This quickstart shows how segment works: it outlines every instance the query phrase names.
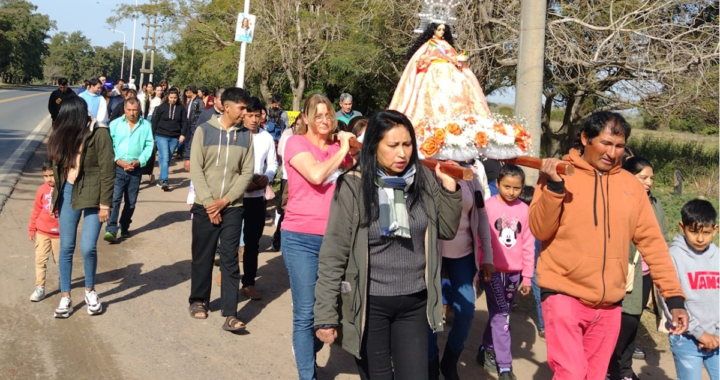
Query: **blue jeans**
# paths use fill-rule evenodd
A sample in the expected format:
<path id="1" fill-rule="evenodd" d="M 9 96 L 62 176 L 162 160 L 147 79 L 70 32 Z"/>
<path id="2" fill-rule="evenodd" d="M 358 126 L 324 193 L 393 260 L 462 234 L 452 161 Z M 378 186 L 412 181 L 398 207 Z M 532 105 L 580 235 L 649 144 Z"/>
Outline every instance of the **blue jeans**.
<path id="1" fill-rule="evenodd" d="M 718 380 L 719 362 L 719 351 L 717 348 L 710 352 L 698 349 L 698 342 L 692 337 L 685 335 L 669 335 L 670 350 L 671 350 L 675 364 L 678 380 L 700 380 L 702 375 L 702 367 L 704 366 L 711 380 Z"/>
<path id="2" fill-rule="evenodd" d="M 128 172 L 116 165 L 116 170 L 113 195 L 112 208 L 106 229 L 106 231 L 116 235 L 119 228 L 127 232 L 131 222 L 138 196 L 142 173 L 142 169 L 138 168 Z M 120 214 L 120 207 L 124 197 L 124 206 Z"/>
<path id="3" fill-rule="evenodd" d="M 83 225 L 80 244 L 80 248 L 82 253 L 85 276 L 85 288 L 94 288 L 97 265 L 97 242 L 101 227 L 98 216 L 99 208 L 88 208 L 81 210 L 73 210 L 71 203 L 73 185 L 67 182 L 62 187 L 59 215 L 60 243 L 59 263 L 60 283 L 60 289 L 62 293 L 69 293 L 71 288 L 73 254 L 76 246 L 77 230 L 81 216 L 83 217 Z"/>
<path id="4" fill-rule="evenodd" d="M 538 331 L 544 331 L 545 327 L 543 318 L 542 314 L 541 297 L 541 292 L 539 287 L 537 283 L 537 270 L 535 270 L 533 277 L 531 281 L 533 295 L 535 300 L 537 316 L 537 327 Z M 535 268 L 537 268 L 537 261 L 539 257 L 541 246 L 541 242 L 536 239 L 535 246 Z"/>
<path id="5" fill-rule="evenodd" d="M 168 171 L 171 157 L 177 146 L 179 142 L 179 138 L 173 138 L 161 136 L 157 135 L 156 137 L 156 143 L 158 151 L 158 156 L 160 167 L 160 174 L 159 181 L 168 181 Z"/>
<path id="6" fill-rule="evenodd" d="M 293 232 L 284 230 L 281 236 L 282 255 L 290 280 L 291 292 L 293 307 L 293 350 L 300 380 L 315 380 L 316 376 L 314 368 L 315 355 L 322 347 L 322 343 L 316 338 L 314 330 L 314 315 L 313 310 L 315 299 L 315 285 L 317 280 L 318 262 L 319 253 L 322 242 L 324 236 Z"/>
<path id="7" fill-rule="evenodd" d="M 455 259 L 443 257 L 442 262 L 443 269 L 447 270 L 452 289 L 452 304 L 454 312 L 454 321 L 448 335 L 447 344 L 455 354 L 459 354 L 463 351 L 465 342 L 469 334 L 474 317 L 475 309 L 475 291 L 473 287 L 473 280 L 477 272 L 475 264 L 474 254 L 472 252 L 461 258 Z M 429 361 L 431 362 L 438 357 L 439 351 L 437 344 L 437 335 L 428 329 L 430 335 L 428 343 L 429 351 Z"/>

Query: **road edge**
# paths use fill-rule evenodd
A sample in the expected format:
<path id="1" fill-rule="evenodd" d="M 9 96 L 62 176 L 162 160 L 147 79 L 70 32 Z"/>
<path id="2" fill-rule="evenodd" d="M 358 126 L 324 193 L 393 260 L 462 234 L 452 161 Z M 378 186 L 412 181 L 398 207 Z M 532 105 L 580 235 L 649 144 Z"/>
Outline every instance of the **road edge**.
<path id="1" fill-rule="evenodd" d="M 35 154 L 39 147 L 46 138 L 51 128 L 51 122 L 50 115 L 47 115 L 35 128 L 4 164 L 0 168 L 0 172 L 7 170 L 5 174 L 0 173 L 0 212 L 2 212 L 4 205 L 13 193 L 20 178 L 24 174 L 31 159 Z M 6 188 L 8 194 L 4 194 Z"/>

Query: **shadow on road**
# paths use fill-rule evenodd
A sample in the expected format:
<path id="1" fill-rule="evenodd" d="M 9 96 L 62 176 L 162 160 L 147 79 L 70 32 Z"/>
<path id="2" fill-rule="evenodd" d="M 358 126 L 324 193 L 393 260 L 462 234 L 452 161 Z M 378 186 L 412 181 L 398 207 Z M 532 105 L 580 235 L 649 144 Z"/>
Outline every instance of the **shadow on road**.
<path id="1" fill-rule="evenodd" d="M 170 211 L 165 213 L 158 216 L 151 222 L 147 224 L 136 229 L 131 229 L 132 236 L 136 236 L 142 233 L 151 231 L 163 228 L 168 226 L 174 223 L 187 221 L 190 213 L 188 209 L 187 211 Z"/>
<path id="2" fill-rule="evenodd" d="M 101 299 L 109 299 L 104 302 L 108 305 L 125 301 L 147 294 L 153 291 L 160 291 L 173 287 L 189 280 L 190 278 L 190 260 L 184 260 L 168 265 L 164 265 L 146 273 L 142 273 L 141 268 L 144 264 L 140 263 L 131 264 L 126 267 L 117 269 L 111 271 L 100 273 L 96 276 L 96 283 L 99 284 L 110 282 L 119 282 L 118 286 L 100 294 Z M 124 292 L 131 289 L 135 290 L 118 298 L 110 298 L 113 296 Z"/>

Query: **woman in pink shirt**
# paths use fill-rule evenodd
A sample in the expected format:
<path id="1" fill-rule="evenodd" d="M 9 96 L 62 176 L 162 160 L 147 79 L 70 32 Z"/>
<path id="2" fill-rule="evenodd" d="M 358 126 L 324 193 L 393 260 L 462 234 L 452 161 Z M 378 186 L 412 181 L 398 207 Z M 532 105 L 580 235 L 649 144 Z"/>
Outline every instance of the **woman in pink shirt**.
<path id="1" fill-rule="evenodd" d="M 319 94 L 312 94 L 305 100 L 301 121 L 297 125 L 296 134 L 289 138 L 286 143 L 283 157 L 288 178 L 287 186 L 289 196 L 282 225 L 281 244 L 283 258 L 290 280 L 293 308 L 293 347 L 300 380 L 316 380 L 315 368 L 315 353 L 322 348 L 322 343 L 315 337 L 313 308 L 315 301 L 315 285 L 317 278 L 318 256 L 328 220 L 330 204 L 335 188 L 335 180 L 340 173 L 340 169 L 352 166 L 353 160 L 350 151 L 349 140 L 355 136 L 349 132 L 338 131 L 338 142 L 333 142 L 333 134 L 336 130 L 337 122 L 332 104 L 327 97 Z"/>

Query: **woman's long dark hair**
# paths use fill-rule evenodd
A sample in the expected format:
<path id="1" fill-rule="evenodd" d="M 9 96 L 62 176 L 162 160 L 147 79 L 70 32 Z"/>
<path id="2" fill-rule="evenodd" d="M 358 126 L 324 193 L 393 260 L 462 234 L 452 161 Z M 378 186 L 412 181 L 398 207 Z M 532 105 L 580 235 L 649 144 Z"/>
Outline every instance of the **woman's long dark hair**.
<path id="1" fill-rule="evenodd" d="M 91 120 L 86 103 L 83 99 L 74 95 L 63 100 L 57 117 L 53 125 L 53 131 L 49 138 L 47 146 L 48 154 L 48 159 L 54 162 L 60 168 L 66 171 L 75 166 L 75 157 L 79 152 L 84 141 L 91 132 L 88 126 Z"/>
<path id="2" fill-rule="evenodd" d="M 638 174 L 640 172 L 647 167 L 653 168 L 652 164 L 646 159 L 642 157 L 638 156 L 633 156 L 628 159 L 623 163 L 622 168 L 627 171 L 634 175 Z"/>
<path id="3" fill-rule="evenodd" d="M 279 125 L 281 121 L 282 117 L 282 112 L 284 111 L 278 107 L 271 107 L 267 115 L 268 121 L 272 121 L 277 125 Z"/>
<path id="4" fill-rule="evenodd" d="M 417 51 L 421 46 L 433 37 L 435 32 L 439 25 L 444 25 L 442 24 L 434 23 L 430 23 L 426 28 L 424 32 L 416 39 L 414 43 L 409 50 L 406 57 L 409 60 Z M 454 48 L 455 48 L 454 41 L 452 35 L 450 26 L 444 23 L 445 27 L 445 31 L 443 37 L 444 40 Z"/>
<path id="5" fill-rule="evenodd" d="M 403 127 L 407 129 L 411 137 L 412 147 L 412 154 L 410 158 L 408 168 L 414 166 L 416 171 L 412 187 L 408 195 L 408 208 L 413 207 L 414 203 L 421 200 L 420 193 L 425 187 L 425 179 L 421 172 L 422 168 L 418 155 L 417 142 L 412 124 L 406 116 L 396 110 L 385 110 L 372 115 L 366 130 L 362 149 L 357 163 L 352 170 L 357 170 L 358 165 L 361 173 L 361 188 L 364 211 L 364 216 L 361 225 L 366 227 L 379 217 L 378 210 L 379 210 L 378 189 L 375 180 L 379 167 L 377 159 L 377 152 L 380 142 L 388 131 L 396 127 Z M 338 182 L 338 189 L 342 183 Z"/>

